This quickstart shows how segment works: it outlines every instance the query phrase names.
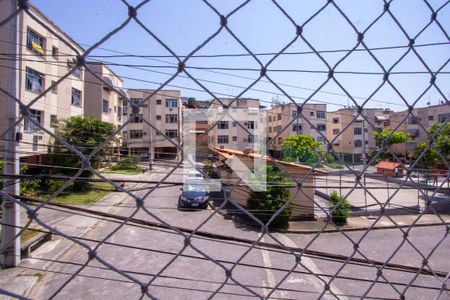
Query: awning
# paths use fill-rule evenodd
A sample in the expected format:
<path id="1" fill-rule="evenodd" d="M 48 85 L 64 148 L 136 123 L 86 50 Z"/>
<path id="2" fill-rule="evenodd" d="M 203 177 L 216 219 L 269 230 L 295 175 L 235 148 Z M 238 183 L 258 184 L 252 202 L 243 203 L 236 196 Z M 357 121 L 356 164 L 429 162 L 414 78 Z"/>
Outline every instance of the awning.
<path id="1" fill-rule="evenodd" d="M 386 121 L 387 121 L 387 118 L 384 116 L 375 116 L 375 120 L 379 122 Z"/>

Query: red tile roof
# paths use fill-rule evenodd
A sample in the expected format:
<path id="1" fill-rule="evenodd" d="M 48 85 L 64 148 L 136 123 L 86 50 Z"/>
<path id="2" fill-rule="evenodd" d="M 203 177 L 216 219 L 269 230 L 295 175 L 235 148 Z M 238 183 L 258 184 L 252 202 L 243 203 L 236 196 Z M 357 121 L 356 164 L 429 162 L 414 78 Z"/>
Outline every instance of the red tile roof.
<path id="1" fill-rule="evenodd" d="M 375 166 L 377 168 L 393 170 L 396 168 L 401 168 L 401 164 L 397 162 L 394 162 L 382 161 Z"/>

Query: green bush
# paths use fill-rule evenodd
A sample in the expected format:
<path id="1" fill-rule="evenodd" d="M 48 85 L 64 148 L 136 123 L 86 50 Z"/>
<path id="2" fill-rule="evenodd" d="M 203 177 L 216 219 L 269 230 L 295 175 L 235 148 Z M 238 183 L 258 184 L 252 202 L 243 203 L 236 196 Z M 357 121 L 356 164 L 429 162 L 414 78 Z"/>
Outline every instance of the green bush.
<path id="1" fill-rule="evenodd" d="M 267 191 L 251 191 L 247 201 L 247 206 L 250 211 L 255 210 L 251 213 L 264 223 L 267 223 L 274 214 L 289 200 L 290 196 L 289 188 L 281 186 L 272 186 L 275 184 L 292 184 L 289 180 L 285 178 L 281 172 L 276 167 L 269 166 L 267 169 Z M 275 227 L 282 227 L 287 225 L 291 214 L 291 205 L 288 205 L 268 226 Z"/>
<path id="2" fill-rule="evenodd" d="M 20 182 L 20 194 L 26 196 L 32 196 L 36 194 L 39 189 L 41 183 L 40 179 L 21 179 Z M 28 166 L 21 166 L 20 171 L 21 174 L 27 174 L 28 170 Z M 0 162 L 0 173 L 3 174 L 4 170 L 4 163 L 1 159 Z M 3 179 L 4 178 L 0 177 L 0 189 L 4 188 L 3 187 Z"/>
<path id="3" fill-rule="evenodd" d="M 115 166 L 114 166 L 110 169 L 117 170 L 133 170 L 138 168 L 138 164 L 140 160 L 141 159 L 137 156 L 128 156 L 130 157 L 125 157 L 120 159 Z"/>
<path id="4" fill-rule="evenodd" d="M 330 200 L 330 210 L 335 208 L 335 209 L 332 213 L 332 219 L 334 223 L 338 225 L 342 225 L 346 223 L 349 216 L 350 216 L 350 212 L 351 206 L 347 199 L 345 198 L 336 191 L 332 191 L 330 195 L 329 202 Z"/>

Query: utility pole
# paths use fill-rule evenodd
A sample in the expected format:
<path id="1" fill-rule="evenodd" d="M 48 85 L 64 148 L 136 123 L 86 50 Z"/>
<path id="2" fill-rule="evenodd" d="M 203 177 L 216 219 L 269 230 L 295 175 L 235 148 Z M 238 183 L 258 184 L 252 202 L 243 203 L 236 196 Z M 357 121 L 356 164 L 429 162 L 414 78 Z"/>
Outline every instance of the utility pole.
<path id="1" fill-rule="evenodd" d="M 362 156 L 363 168 L 365 167 L 366 163 L 366 146 L 365 127 L 365 119 L 363 119 L 362 124 L 362 136 L 363 152 Z M 367 195 L 366 186 L 366 179 L 365 172 L 361 175 L 363 176 L 364 192 L 365 206 L 365 211 L 367 217 L 368 211 Z"/>
<path id="2" fill-rule="evenodd" d="M 2 267 L 14 267 L 19 265 L 20 261 L 20 237 L 15 238 L 20 231 L 20 208 L 18 204 L 3 196 L 2 208 L 1 239 L 1 249 L 0 262 Z M 5 138 L 4 175 L 20 175 L 18 144 L 15 140 L 19 138 L 19 126 L 15 126 L 2 138 Z M 7 89 L 10 94 L 18 98 L 19 74 L 19 60 L 11 60 L 9 64 L 8 79 L 8 85 Z M 10 21 L 10 53 L 12 57 L 18 57 L 18 19 L 21 18 L 21 14 L 19 14 Z M 17 103 L 9 96 L 6 101 L 7 123 L 5 127 L 6 129 L 17 121 L 19 112 Z M 18 195 L 20 191 L 19 179 L 4 177 L 3 188 L 3 193 Z M 17 0 L 11 0 L 11 13 L 17 9 Z"/>

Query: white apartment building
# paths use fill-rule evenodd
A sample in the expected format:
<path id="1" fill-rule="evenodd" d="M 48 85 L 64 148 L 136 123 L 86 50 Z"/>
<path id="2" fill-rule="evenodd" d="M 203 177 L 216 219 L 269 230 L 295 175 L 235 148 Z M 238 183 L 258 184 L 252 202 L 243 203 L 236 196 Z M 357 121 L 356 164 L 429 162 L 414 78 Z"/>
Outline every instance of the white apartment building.
<path id="1" fill-rule="evenodd" d="M 138 104 L 150 96 L 151 96 L 139 109 L 139 113 L 140 117 L 133 115 L 133 108 L 124 100 L 123 107 L 124 123 L 131 118 L 131 121 L 126 126 L 123 132 L 123 147 L 127 148 L 129 154 L 136 155 L 146 158 L 175 158 L 179 157 L 179 152 L 176 146 L 181 144 L 181 138 L 180 134 L 181 130 L 182 116 L 181 92 L 178 90 L 161 90 L 153 95 L 154 90 L 144 89 L 128 89 L 128 93 L 132 102 Z M 155 128 L 148 125 L 143 119 L 152 124 Z M 163 133 L 169 140 L 162 135 Z"/>
<path id="2" fill-rule="evenodd" d="M 208 145 L 209 149 L 224 148 L 232 149 L 242 151 L 246 149 L 253 149 L 257 136 L 253 133 L 257 128 L 259 122 L 254 118 L 261 114 L 259 99 L 241 98 L 236 100 L 230 105 L 232 99 L 219 99 L 225 106 L 229 106 L 229 113 L 237 119 L 235 120 L 227 117 L 220 121 L 220 117 L 224 112 L 224 108 L 222 104 L 216 100 L 212 100 L 210 107 L 210 114 L 208 122 L 208 128 L 212 128 L 208 134 Z"/>
<path id="3" fill-rule="evenodd" d="M 29 3 L 29 13 L 45 25 L 41 25 L 27 13 L 22 11 L 14 18 L 7 23 L 0 27 L 0 53 L 6 53 L 8 59 L 0 60 L 0 86 L 19 99 L 27 105 L 39 96 L 54 83 L 67 73 L 74 66 L 76 58 L 75 48 L 79 53 L 83 53 L 83 48 L 72 39 L 35 7 Z M 77 69 L 56 87 L 48 91 L 31 106 L 31 118 L 41 125 L 35 125 L 27 119 L 23 120 L 20 125 L 20 131 L 22 135 L 20 143 L 20 156 L 32 156 L 42 153 L 47 153 L 48 149 L 47 145 L 51 142 L 50 135 L 41 130 L 41 126 L 53 132 L 56 122 L 72 116 L 83 115 L 83 110 L 85 94 L 84 85 L 84 69 Z M 7 104 L 9 99 L 4 93 L 0 93 L 0 132 L 4 132 L 8 126 Z M 4 19 L 17 9 L 11 6 L 11 1 L 0 1 L 0 19 Z M 63 40 L 54 35 L 50 30 L 54 31 L 64 39 Z M 2 147 L 4 141 L 0 141 Z"/>
<path id="4" fill-rule="evenodd" d="M 312 136 L 314 140 L 325 144 L 325 140 L 327 125 L 327 119 L 326 104 L 305 104 L 302 108 L 302 112 L 297 119 L 298 112 L 297 107 L 293 102 L 288 104 L 279 104 L 272 106 L 272 108 L 267 111 L 267 135 L 268 139 L 274 138 L 268 149 L 274 157 L 280 157 L 281 149 L 281 145 L 284 139 L 290 136 L 299 134 Z M 309 124 L 306 119 L 310 122 Z"/>

